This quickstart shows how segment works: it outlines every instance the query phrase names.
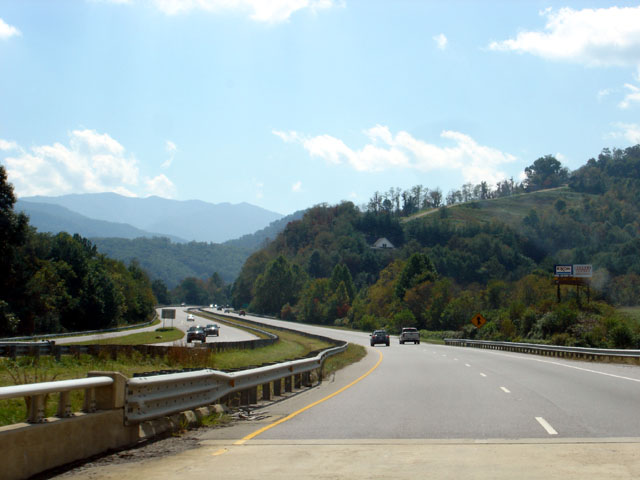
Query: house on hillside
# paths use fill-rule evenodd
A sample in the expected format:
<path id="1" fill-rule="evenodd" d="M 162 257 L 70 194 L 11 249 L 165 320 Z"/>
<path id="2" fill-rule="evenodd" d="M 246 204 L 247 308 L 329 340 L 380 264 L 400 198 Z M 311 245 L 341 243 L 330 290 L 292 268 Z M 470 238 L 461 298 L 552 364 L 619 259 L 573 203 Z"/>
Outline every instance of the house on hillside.
<path id="1" fill-rule="evenodd" d="M 396 247 L 385 237 L 380 237 L 371 247 L 371 248 L 378 249 L 392 249 Z"/>

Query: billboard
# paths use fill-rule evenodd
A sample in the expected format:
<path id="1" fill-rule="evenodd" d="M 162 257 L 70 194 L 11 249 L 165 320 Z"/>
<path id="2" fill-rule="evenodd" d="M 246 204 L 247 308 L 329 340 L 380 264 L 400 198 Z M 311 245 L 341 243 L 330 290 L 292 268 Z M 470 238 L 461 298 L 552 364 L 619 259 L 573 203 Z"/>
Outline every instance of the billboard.
<path id="1" fill-rule="evenodd" d="M 569 277 L 573 276 L 573 265 L 555 265 L 555 269 L 554 276 L 559 277 L 565 277 L 563 276 Z"/>
<path id="2" fill-rule="evenodd" d="M 161 314 L 161 318 L 166 319 L 175 319 L 175 309 L 162 309 Z"/>
<path id="3" fill-rule="evenodd" d="M 593 268 L 591 264 L 575 264 L 571 265 L 555 265 L 554 270 L 554 276 L 557 277 L 590 278 L 592 277 Z"/>
<path id="4" fill-rule="evenodd" d="M 592 270 L 592 265 L 588 264 L 575 264 L 577 265 L 573 265 L 573 277 L 587 278 L 591 278 L 593 269 Z"/>

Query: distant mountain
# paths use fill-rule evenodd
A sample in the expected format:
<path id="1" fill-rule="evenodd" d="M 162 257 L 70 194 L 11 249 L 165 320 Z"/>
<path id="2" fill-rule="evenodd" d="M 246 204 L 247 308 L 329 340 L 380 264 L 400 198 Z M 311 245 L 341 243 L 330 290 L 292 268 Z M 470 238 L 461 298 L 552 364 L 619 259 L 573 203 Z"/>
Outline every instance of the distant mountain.
<path id="1" fill-rule="evenodd" d="M 126 239 L 132 239 L 142 237 L 166 237 L 175 242 L 182 243 L 187 241 L 176 236 L 145 231 L 128 224 L 92 219 L 61 206 L 52 204 L 18 200 L 15 205 L 15 210 L 24 212 L 29 216 L 31 225 L 36 227 L 39 232 L 57 233 L 63 231 L 73 234 L 77 233 L 86 238 L 99 237 L 114 237 Z"/>
<path id="2" fill-rule="evenodd" d="M 128 263 L 135 259 L 148 272 L 152 279 L 160 279 L 170 288 L 174 288 L 183 278 L 192 277 L 207 279 L 216 271 L 226 283 L 232 283 L 236 278 L 243 264 L 252 252 L 264 246 L 268 241 L 276 238 L 285 228 L 289 222 L 301 219 L 305 211 L 300 211 L 275 221 L 265 228 L 253 234 L 244 235 L 243 237 L 220 244 L 200 242 L 191 242 L 179 244 L 159 238 L 140 238 L 129 240 L 118 238 L 91 238 L 99 251 L 110 257 Z"/>
<path id="3" fill-rule="evenodd" d="M 225 245 L 230 245 L 248 249 L 251 251 L 264 247 L 265 243 L 276 238 L 280 232 L 282 232 L 290 222 L 302 219 L 306 210 L 299 210 L 278 220 L 272 222 L 266 227 L 252 234 L 248 234 L 236 239 L 225 242 Z"/>
<path id="4" fill-rule="evenodd" d="M 139 238 L 135 239 L 109 238 L 92 238 L 91 240 L 100 253 L 129 264 L 132 260 L 136 260 L 143 269 L 148 272 L 152 280 L 161 279 L 169 288 L 173 288 L 185 278 L 192 277 L 207 279 L 216 271 L 226 283 L 233 283 L 251 250 L 237 246 L 231 245 L 200 242 L 175 243 L 163 238 Z"/>
<path id="5" fill-rule="evenodd" d="M 72 211 L 93 219 L 127 224 L 142 230 L 203 242 L 214 242 L 218 243 L 250 234 L 264 228 L 274 221 L 280 219 L 282 215 L 247 203 L 233 204 L 227 203 L 213 204 L 197 200 L 181 201 L 166 199 L 158 197 L 136 198 L 122 196 L 114 193 L 98 193 L 96 194 L 76 194 L 53 197 L 40 196 L 24 197 L 22 201 L 52 204 L 62 206 Z"/>

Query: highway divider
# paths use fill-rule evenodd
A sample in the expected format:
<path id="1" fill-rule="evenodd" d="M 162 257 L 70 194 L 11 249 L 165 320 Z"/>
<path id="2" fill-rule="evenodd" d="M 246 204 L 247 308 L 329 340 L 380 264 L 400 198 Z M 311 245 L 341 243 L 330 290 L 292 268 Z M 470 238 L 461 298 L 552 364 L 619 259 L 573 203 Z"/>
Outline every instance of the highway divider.
<path id="1" fill-rule="evenodd" d="M 562 357 L 576 359 L 581 359 L 593 361 L 640 364 L 640 350 L 612 349 L 605 349 L 549 345 L 525 343 L 504 342 L 448 338 L 444 340 L 445 344 L 453 346 L 498 350 L 554 357 Z"/>

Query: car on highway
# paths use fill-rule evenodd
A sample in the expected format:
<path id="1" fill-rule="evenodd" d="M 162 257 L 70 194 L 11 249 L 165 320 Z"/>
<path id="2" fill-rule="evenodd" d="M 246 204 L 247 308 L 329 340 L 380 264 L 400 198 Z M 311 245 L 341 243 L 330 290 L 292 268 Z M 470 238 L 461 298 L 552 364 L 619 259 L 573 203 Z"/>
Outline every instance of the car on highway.
<path id="1" fill-rule="evenodd" d="M 399 339 L 399 344 L 403 344 L 406 342 L 412 342 L 415 344 L 420 344 L 420 336 L 418 330 L 414 327 L 403 327 Z"/>
<path id="2" fill-rule="evenodd" d="M 390 338 L 386 330 L 382 329 L 383 330 L 376 330 L 371 334 L 370 345 L 374 346 L 377 344 L 384 344 L 389 347 L 390 343 Z"/>
<path id="3" fill-rule="evenodd" d="M 187 319 L 187 321 L 195 321 L 195 316 L 192 314 L 188 314 Z"/>
<path id="4" fill-rule="evenodd" d="M 220 327 L 216 324 L 209 324 L 204 327 L 205 335 L 208 336 L 219 336 Z"/>
<path id="5" fill-rule="evenodd" d="M 240 316 L 246 316 L 246 314 L 245 310 L 241 310 L 239 313 Z"/>
<path id="6" fill-rule="evenodd" d="M 187 340 L 186 338 L 187 343 L 191 343 L 194 340 L 198 340 L 203 343 L 207 342 L 206 341 L 206 334 L 202 326 L 194 326 L 190 327 L 187 331 Z"/>

